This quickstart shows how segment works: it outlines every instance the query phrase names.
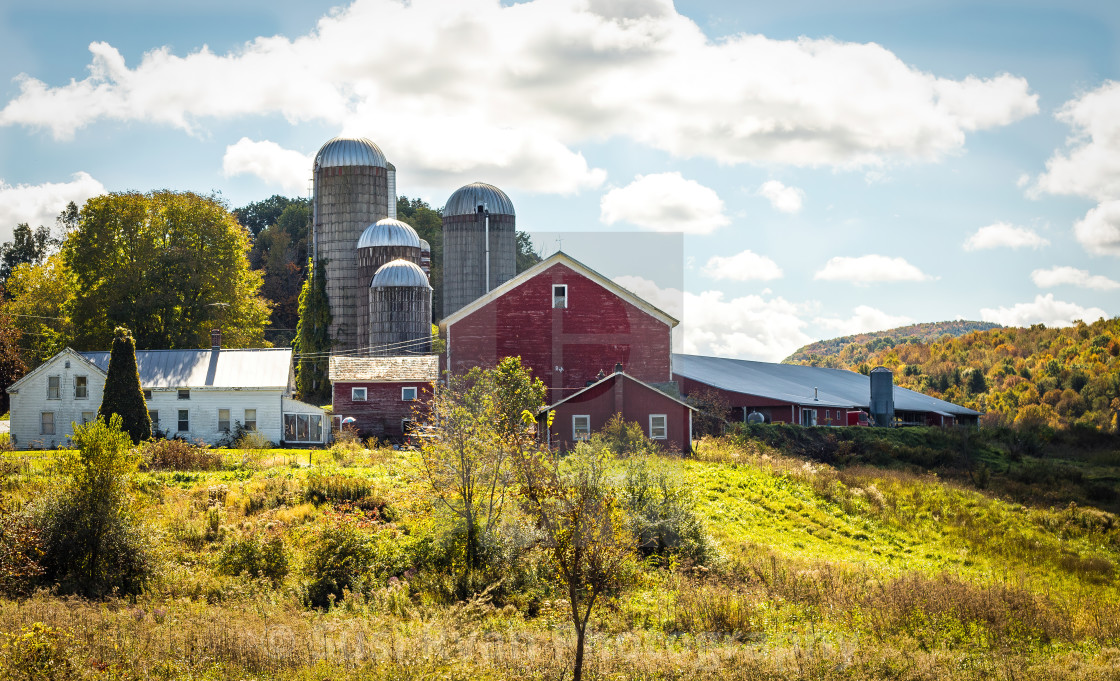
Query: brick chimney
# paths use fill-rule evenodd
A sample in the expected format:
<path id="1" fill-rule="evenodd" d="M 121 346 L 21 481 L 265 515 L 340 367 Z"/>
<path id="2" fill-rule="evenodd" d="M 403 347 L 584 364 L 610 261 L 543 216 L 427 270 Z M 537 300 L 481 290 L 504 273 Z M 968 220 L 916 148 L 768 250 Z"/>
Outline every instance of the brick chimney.
<path id="1" fill-rule="evenodd" d="M 212 350 L 220 350 L 222 337 L 220 329 L 215 328 L 211 330 L 211 340 Z"/>

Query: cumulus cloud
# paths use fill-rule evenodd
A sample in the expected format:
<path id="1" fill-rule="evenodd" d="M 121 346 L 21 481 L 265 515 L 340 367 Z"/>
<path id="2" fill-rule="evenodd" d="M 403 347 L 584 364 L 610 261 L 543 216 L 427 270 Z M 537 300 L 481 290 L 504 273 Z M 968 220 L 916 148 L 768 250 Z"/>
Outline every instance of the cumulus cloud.
<path id="1" fill-rule="evenodd" d="M 71 200 L 80 206 L 91 197 L 106 193 L 106 189 L 101 183 L 85 172 L 77 172 L 72 177 L 71 181 L 67 182 L 32 185 L 25 184 L 9 185 L 0 180 L 0 241 L 8 241 L 12 239 L 14 226 L 20 223 L 27 223 L 33 228 L 40 225 L 53 226 L 59 214 Z"/>
<path id="2" fill-rule="evenodd" d="M 631 183 L 624 187 L 611 189 L 600 199 L 601 219 L 607 225 L 622 221 L 655 231 L 707 234 L 729 223 L 729 219 L 724 213 L 724 204 L 715 191 L 692 180 L 684 179 L 678 171 L 648 175 L 640 175 Z"/>
<path id="3" fill-rule="evenodd" d="M 1063 285 L 1070 285 L 1085 288 L 1100 290 L 1112 290 L 1120 287 L 1120 283 L 1101 275 L 1091 275 L 1089 271 L 1066 266 L 1060 266 L 1047 269 L 1036 269 L 1031 274 L 1031 278 L 1035 285 L 1041 288 L 1051 288 Z"/>
<path id="4" fill-rule="evenodd" d="M 535 0 L 507 5 L 493 0 L 358 0 L 321 18 L 313 32 L 297 37 L 260 37 L 224 54 L 205 48 L 183 55 L 161 46 L 130 65 L 114 45 L 92 42 L 88 75 L 54 86 L 25 73 L 17 78 L 18 94 L 0 110 L 0 124 L 43 128 L 63 140 L 95 121 L 144 121 L 198 133 L 209 121 L 259 115 L 281 115 L 294 124 L 312 120 L 378 138 L 392 159 L 398 139 L 420 171 L 460 165 L 458 174 L 495 165 L 513 176 L 536 167 L 567 169 L 556 187 L 592 187 L 603 180 L 571 147 L 582 142 L 621 138 L 684 157 L 706 157 L 723 163 L 772 162 L 802 166 L 873 167 L 898 159 L 936 159 L 962 149 L 966 132 L 1007 124 L 1038 112 L 1037 100 L 1025 79 L 1006 74 L 951 80 L 914 68 L 880 45 L 817 39 L 778 40 L 744 34 L 713 40 L 667 0 Z M 493 143 L 520 145 L 508 150 Z"/>
<path id="5" fill-rule="evenodd" d="M 853 309 L 853 313 L 851 317 L 845 319 L 833 317 L 818 317 L 814 319 L 815 323 L 838 336 L 843 336 L 885 330 L 914 323 L 915 320 L 909 317 L 891 315 L 881 310 L 865 305 L 859 305 Z"/>
<path id="6" fill-rule="evenodd" d="M 745 250 L 735 255 L 729 256 L 714 256 L 710 258 L 702 269 L 703 274 L 712 278 L 740 281 L 757 280 L 767 281 L 782 277 L 783 273 L 780 267 L 770 258 L 753 252 L 749 250 Z"/>
<path id="7" fill-rule="evenodd" d="M 797 213 L 801 210 L 804 197 L 804 191 L 796 187 L 787 186 L 776 180 L 771 180 L 762 184 L 758 189 L 757 194 L 769 200 L 773 208 L 781 212 L 793 214 Z"/>
<path id="8" fill-rule="evenodd" d="M 1085 217 L 1074 225 L 1074 232 L 1077 239 L 1085 249 L 1091 253 L 1103 255 L 1120 255 L 1120 200 L 1104 201 L 1096 207 L 1088 211 Z"/>
<path id="9" fill-rule="evenodd" d="M 305 190 L 311 173 L 312 158 L 297 151 L 285 149 L 275 142 L 267 141 L 253 141 L 243 136 L 237 143 L 228 146 L 223 158 L 223 171 L 226 177 L 242 174 L 255 175 L 267 183 L 279 186 L 289 193 L 300 193 Z"/>
<path id="10" fill-rule="evenodd" d="M 1037 295 L 1033 302 L 1019 303 L 1010 307 L 982 308 L 980 312 L 982 321 L 995 322 L 1005 326 L 1021 327 L 1039 323 L 1054 327 L 1070 326 L 1077 320 L 1090 322 L 1108 316 L 1104 310 L 1094 307 L 1086 308 L 1074 303 L 1055 300 L 1053 294 Z"/>
<path id="11" fill-rule="evenodd" d="M 879 282 L 923 281 L 931 278 L 901 257 L 892 258 L 885 256 L 872 254 L 858 257 L 835 257 L 829 260 L 822 269 L 815 273 L 814 279 L 851 282 L 857 284 L 867 284 Z"/>
<path id="12" fill-rule="evenodd" d="M 968 237 L 964 244 L 964 249 L 969 251 L 998 248 L 1003 247 L 1015 249 L 1027 247 L 1037 249 L 1049 245 L 1049 241 L 1028 228 L 1015 226 L 1004 222 L 1000 222 L 980 228 L 976 233 Z"/>

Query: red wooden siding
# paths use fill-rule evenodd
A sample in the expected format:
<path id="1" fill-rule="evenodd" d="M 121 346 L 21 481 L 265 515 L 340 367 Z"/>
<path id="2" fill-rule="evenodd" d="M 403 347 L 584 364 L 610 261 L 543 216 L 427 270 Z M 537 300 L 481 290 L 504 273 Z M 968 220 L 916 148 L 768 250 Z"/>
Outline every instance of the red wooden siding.
<path id="1" fill-rule="evenodd" d="M 583 388 L 601 372 L 612 373 L 616 363 L 621 363 L 627 373 L 643 381 L 654 383 L 670 380 L 670 326 L 561 262 L 557 263 L 447 327 L 449 369 L 456 374 L 464 373 L 474 366 L 492 367 L 503 357 L 520 356 L 524 364 L 551 389 L 550 402 L 556 402 Z M 567 308 L 553 308 L 552 287 L 556 284 L 567 285 Z"/>
<path id="2" fill-rule="evenodd" d="M 675 375 L 673 380 L 677 382 L 683 395 L 691 395 L 695 393 L 707 391 L 716 394 L 726 402 L 732 409 L 731 420 L 743 421 L 753 408 L 757 408 L 760 412 L 769 414 L 771 422 L 796 423 L 800 420 L 799 405 L 790 402 L 722 389 L 679 375 Z"/>
<path id="3" fill-rule="evenodd" d="M 341 418 L 352 417 L 356 419 L 354 426 L 362 437 L 379 437 L 399 439 L 403 436 L 401 422 L 405 419 L 415 419 L 414 408 L 424 409 L 432 397 L 432 382 L 350 382 L 336 381 L 333 386 L 333 405 L 334 415 Z M 417 401 L 402 401 L 401 396 L 403 387 L 417 387 Z M 351 392 L 354 387 L 367 389 L 367 401 L 353 401 Z"/>
<path id="4" fill-rule="evenodd" d="M 573 415 L 589 415 L 592 434 L 601 429 L 615 413 L 621 413 L 624 420 L 640 424 L 646 435 L 650 435 L 650 414 L 662 414 L 666 415 L 667 439 L 658 441 L 671 451 L 686 453 L 691 450 L 691 428 L 690 409 L 665 394 L 624 376 L 616 375 L 613 379 L 605 381 L 554 407 L 555 414 L 550 436 L 550 443 L 564 451 L 573 447 Z"/>

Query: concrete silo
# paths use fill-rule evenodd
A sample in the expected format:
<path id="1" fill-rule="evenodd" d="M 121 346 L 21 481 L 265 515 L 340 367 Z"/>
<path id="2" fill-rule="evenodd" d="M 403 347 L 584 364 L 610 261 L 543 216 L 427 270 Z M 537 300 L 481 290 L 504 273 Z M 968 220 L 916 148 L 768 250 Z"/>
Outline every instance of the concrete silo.
<path id="1" fill-rule="evenodd" d="M 389 215 L 390 195 L 388 162 L 378 146 L 366 138 L 334 138 L 323 145 L 316 156 L 313 171 L 314 190 L 313 211 L 313 252 L 315 259 L 325 260 L 326 286 L 332 318 L 330 334 L 335 341 L 335 350 L 351 350 L 365 345 L 365 339 L 359 339 L 359 316 L 363 316 L 366 281 L 360 281 L 357 275 L 357 253 L 355 245 L 366 227 Z"/>
<path id="2" fill-rule="evenodd" d="M 421 265 L 421 257 L 422 243 L 414 229 L 407 224 L 392 218 L 384 218 L 366 228 L 357 242 L 357 276 L 362 287 L 367 288 L 371 283 L 377 271 L 384 265 L 395 260 L 401 259 Z M 359 314 L 358 319 L 358 346 L 363 347 L 371 345 L 369 319 L 369 315 Z"/>
<path id="3" fill-rule="evenodd" d="M 516 228 L 514 207 L 506 194 L 493 185 L 477 182 L 460 188 L 451 195 L 443 209 L 443 317 L 448 316 L 499 285 L 513 278 L 516 273 Z"/>
<path id="4" fill-rule="evenodd" d="M 431 349 L 431 307 L 432 289 L 425 274 L 415 262 L 399 258 L 382 266 L 376 271 L 368 292 L 371 355 L 384 356 L 430 353 Z"/>

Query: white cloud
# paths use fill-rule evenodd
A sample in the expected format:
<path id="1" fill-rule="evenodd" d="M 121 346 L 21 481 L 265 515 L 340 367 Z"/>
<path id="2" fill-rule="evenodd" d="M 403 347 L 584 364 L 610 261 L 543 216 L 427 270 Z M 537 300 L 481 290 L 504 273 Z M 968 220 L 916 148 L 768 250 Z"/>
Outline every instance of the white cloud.
<path id="1" fill-rule="evenodd" d="M 228 146 L 223 158 L 223 173 L 228 177 L 240 174 L 255 175 L 267 183 L 277 185 L 289 193 L 299 194 L 306 190 L 312 167 L 312 158 L 299 152 L 286 149 L 271 141 L 255 142 L 243 136 L 237 143 Z"/>
<path id="2" fill-rule="evenodd" d="M 858 257 L 835 257 L 829 260 L 824 267 L 813 275 L 815 279 L 851 282 L 857 284 L 867 284 L 876 282 L 923 281 L 931 278 L 901 257 L 892 258 L 885 256 L 872 254 Z"/>
<path id="3" fill-rule="evenodd" d="M 758 189 L 757 194 L 769 200 L 773 208 L 781 212 L 793 214 L 798 213 L 802 207 L 804 196 L 804 191 L 796 187 L 787 186 L 776 180 L 771 180 L 762 184 Z"/>
<path id="4" fill-rule="evenodd" d="M 1047 171 L 1039 176 L 1033 191 L 1055 194 L 1087 196 L 1101 201 L 1120 198 L 1120 117 L 1116 116 L 1120 108 L 1120 82 L 1109 81 L 1100 87 L 1066 103 L 1056 114 L 1057 118 L 1071 127 L 1073 132 L 1069 142 L 1071 148 L 1068 153 L 1056 152 L 1046 163 Z"/>
<path id="5" fill-rule="evenodd" d="M 1091 253 L 1105 255 L 1120 255 L 1120 200 L 1104 201 L 1096 207 L 1089 210 L 1085 217 L 1074 225 L 1074 232 L 1077 239 L 1085 249 Z"/>
<path id="6" fill-rule="evenodd" d="M 1088 271 L 1066 266 L 1056 268 L 1034 270 L 1031 274 L 1031 278 L 1035 285 L 1041 288 L 1051 288 L 1063 285 L 1070 285 L 1085 288 L 1100 290 L 1112 290 L 1120 287 L 1120 283 L 1101 275 L 1091 275 Z"/>
<path id="7" fill-rule="evenodd" d="M 71 200 L 80 206 L 91 197 L 106 193 L 105 187 L 86 172 L 76 172 L 70 182 L 29 185 L 25 184 L 9 185 L 0 180 L 0 241 L 11 241 L 15 225 L 26 222 L 33 228 L 41 225 L 53 228 L 57 217 Z"/>
<path id="8" fill-rule="evenodd" d="M 753 252 L 749 250 L 745 250 L 735 255 L 729 256 L 712 256 L 702 269 L 702 273 L 710 278 L 741 281 L 756 280 L 768 281 L 782 277 L 783 273 L 780 267 L 770 258 Z"/>
<path id="9" fill-rule="evenodd" d="M 1049 241 L 1028 228 L 1015 226 L 1004 222 L 999 222 L 981 228 L 975 233 L 968 237 L 964 244 L 964 249 L 970 251 L 1003 247 L 1015 249 L 1026 247 L 1037 249 L 1049 245 Z"/>
<path id="10" fill-rule="evenodd" d="M 648 175 L 640 175 L 626 187 L 610 189 L 600 200 L 601 220 L 607 225 L 619 222 L 626 222 L 655 231 L 707 234 L 729 223 L 729 219 L 724 213 L 724 204 L 715 191 L 692 180 L 684 179 L 678 171 Z"/>
<path id="11" fill-rule="evenodd" d="M 982 308 L 980 312 L 982 321 L 996 322 L 1005 326 L 1021 327 L 1039 323 L 1054 327 L 1070 326 L 1077 320 L 1090 322 L 1109 315 L 1103 310 L 1095 307 L 1085 308 L 1074 303 L 1055 300 L 1053 294 L 1037 295 L 1033 302 L 1016 304 L 1012 307 Z"/>
<path id="12" fill-rule="evenodd" d="M 1025 79 L 1005 74 L 989 78 L 944 79 L 910 66 L 882 46 L 825 39 L 776 40 L 746 33 L 713 40 L 667 0 L 538 0 L 506 5 L 495 0 L 358 0 L 321 18 L 313 32 L 294 38 L 262 36 L 222 55 L 205 48 L 181 56 L 157 47 L 130 66 L 114 45 L 92 42 L 89 75 L 55 87 L 24 73 L 16 79 L 19 94 L 0 110 L 0 124 L 48 129 L 58 139 L 70 138 L 96 120 L 152 122 L 197 133 L 209 121 L 278 113 L 294 124 L 312 120 L 375 138 L 390 156 L 415 164 L 418 173 L 453 167 L 458 175 L 497 167 L 515 179 L 523 170 L 532 178 L 560 169 L 566 172 L 545 189 L 595 187 L 603 178 L 571 146 L 621 137 L 682 157 L 706 157 L 724 163 L 771 162 L 803 166 L 873 167 L 898 159 L 937 159 L 962 149 L 966 132 L 1006 124 L 1037 112 L 1038 104 Z"/>
<path id="13" fill-rule="evenodd" d="M 853 315 L 846 319 L 831 317 L 817 317 L 813 322 L 839 336 L 843 336 L 885 330 L 914 323 L 915 319 L 905 316 L 895 316 L 878 309 L 865 305 L 859 305 L 853 309 Z"/>
<path id="14" fill-rule="evenodd" d="M 711 290 L 695 294 L 671 288 L 665 289 L 642 277 L 622 276 L 613 280 L 680 320 L 683 333 L 683 352 L 689 353 L 771 361 L 779 361 L 813 340 L 801 330 L 808 324 L 800 316 L 808 313 L 813 306 L 791 303 L 780 297 L 774 298 L 752 295 L 726 300 L 723 292 Z"/>

